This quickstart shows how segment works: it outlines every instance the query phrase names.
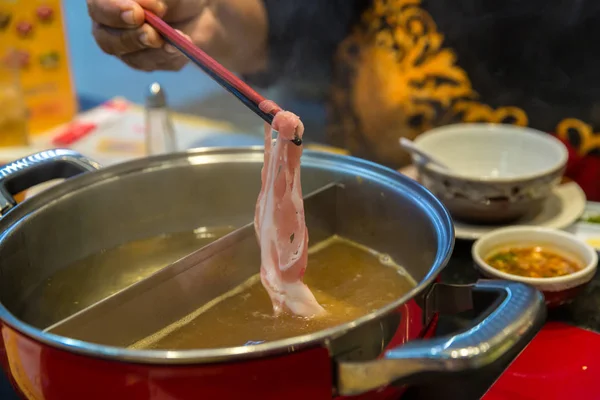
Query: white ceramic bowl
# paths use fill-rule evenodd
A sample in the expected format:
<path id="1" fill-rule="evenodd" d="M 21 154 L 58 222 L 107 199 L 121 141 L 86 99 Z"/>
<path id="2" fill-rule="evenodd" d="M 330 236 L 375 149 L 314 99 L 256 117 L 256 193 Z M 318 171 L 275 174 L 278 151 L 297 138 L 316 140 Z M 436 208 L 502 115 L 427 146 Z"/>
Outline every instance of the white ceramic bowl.
<path id="1" fill-rule="evenodd" d="M 415 144 L 450 168 L 446 170 L 433 165 L 423 164 L 417 155 L 412 157 L 417 168 L 420 181 L 445 203 L 455 217 L 473 222 L 505 222 L 519 218 L 541 205 L 550 194 L 554 186 L 561 181 L 568 158 L 568 152 L 564 144 L 551 135 L 536 130 L 509 125 L 495 124 L 456 124 L 433 129 L 417 137 Z"/>
<path id="2" fill-rule="evenodd" d="M 495 230 L 483 236 L 475 242 L 472 248 L 472 256 L 476 266 L 483 275 L 489 278 L 517 281 L 534 286 L 544 293 L 548 306 L 556 306 L 567 302 L 576 296 L 595 275 L 598 263 L 598 254 L 592 247 L 572 234 L 562 231 L 549 228 L 521 226 L 516 226 Z M 484 261 L 488 257 L 494 252 L 507 247 L 528 247 L 537 245 L 541 246 L 576 259 L 585 265 L 581 270 L 568 275 L 549 278 L 534 278 L 515 275 L 502 272 L 492 267 Z"/>

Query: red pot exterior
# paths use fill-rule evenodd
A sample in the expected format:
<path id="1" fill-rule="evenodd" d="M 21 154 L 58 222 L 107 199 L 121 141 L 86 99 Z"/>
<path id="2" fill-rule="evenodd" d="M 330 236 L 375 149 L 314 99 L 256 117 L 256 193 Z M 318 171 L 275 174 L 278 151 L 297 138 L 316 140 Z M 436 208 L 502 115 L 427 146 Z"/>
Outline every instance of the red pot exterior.
<path id="1" fill-rule="evenodd" d="M 587 285 L 587 283 L 573 288 L 567 289 L 562 291 L 552 292 L 543 292 L 546 303 L 548 308 L 555 308 L 568 303 L 574 300 L 583 290 Z"/>
<path id="2" fill-rule="evenodd" d="M 323 347 L 316 347 L 280 356 L 237 362 L 194 365 L 165 365 L 137 364 L 113 361 L 76 354 L 40 343 L 2 323 L 2 336 L 0 340 L 2 365 L 14 386 L 24 398 L 39 400 L 96 400 L 119 399 L 135 400 L 214 399 L 307 400 L 332 399 L 333 365 L 328 350 Z M 395 335 L 388 347 L 395 347 L 413 339 L 431 335 L 433 323 L 427 329 L 423 326 L 422 311 L 415 301 L 411 301 L 399 309 L 402 319 Z M 403 389 L 390 387 L 379 391 L 350 398 L 354 400 L 372 399 L 385 400 L 398 398 Z M 338 396 L 337 400 L 350 399 Z"/>

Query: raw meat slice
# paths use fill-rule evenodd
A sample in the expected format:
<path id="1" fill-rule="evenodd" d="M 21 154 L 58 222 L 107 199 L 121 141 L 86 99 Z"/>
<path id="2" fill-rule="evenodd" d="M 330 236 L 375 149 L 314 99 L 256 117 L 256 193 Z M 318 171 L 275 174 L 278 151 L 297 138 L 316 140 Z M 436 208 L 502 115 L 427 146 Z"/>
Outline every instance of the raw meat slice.
<path id="1" fill-rule="evenodd" d="M 256 206 L 254 224 L 261 249 L 261 280 L 273 303 L 274 313 L 278 314 L 285 310 L 300 316 L 309 317 L 326 312 L 302 280 L 306 269 L 308 253 L 308 231 L 305 223 L 303 199 L 300 180 L 300 159 L 302 152 L 302 147 L 292 143 L 291 140 L 302 138 L 304 127 L 298 116 L 286 111 L 279 111 L 272 122 L 272 129 L 278 131 L 278 136 L 273 142 L 271 127 L 265 123 L 265 140 L 264 163 L 262 171 L 262 186 Z"/>

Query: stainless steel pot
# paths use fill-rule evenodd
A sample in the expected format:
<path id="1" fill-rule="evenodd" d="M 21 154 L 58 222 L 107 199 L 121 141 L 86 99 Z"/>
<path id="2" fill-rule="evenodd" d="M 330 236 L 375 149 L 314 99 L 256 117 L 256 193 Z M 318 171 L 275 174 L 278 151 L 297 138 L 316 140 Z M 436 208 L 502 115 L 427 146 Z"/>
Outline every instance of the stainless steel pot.
<path id="1" fill-rule="evenodd" d="M 395 258 L 419 284 L 411 292 L 384 308 L 351 323 L 330 330 L 296 338 L 238 348 L 182 351 L 136 350 L 95 344 L 48 333 L 43 330 L 129 284 L 123 264 L 103 276 L 92 270 L 85 276 L 64 277 L 65 290 L 52 297 L 31 299 L 35 289 L 79 258 L 125 243 L 166 233 L 191 231 L 202 226 L 242 226 L 251 221 L 260 184 L 262 148 L 237 148 L 229 149 L 204 149 L 143 159 L 98 170 L 97 164 L 69 150 L 48 151 L 14 162 L 0 169 L 0 206 L 3 214 L 0 224 L 0 314 L 3 336 L 3 365 L 22 394 L 37 393 L 45 399 L 109 398 L 113 392 L 127 399 L 198 398 L 239 398 L 251 392 L 263 399 L 279 398 L 300 399 L 385 393 L 379 390 L 394 383 L 403 384 L 418 375 L 472 369 L 491 362 L 506 353 L 516 340 L 540 327 L 546 313 L 541 293 L 525 285 L 498 281 L 484 281 L 468 286 L 453 286 L 434 283 L 452 253 L 454 239 L 452 222 L 445 208 L 421 185 L 387 168 L 354 158 L 318 152 L 305 152 L 302 161 L 302 183 L 305 194 L 334 182 L 360 182 L 351 193 L 361 212 L 349 216 L 347 229 L 361 235 L 368 245 Z M 453 303 L 459 310 L 470 306 L 474 292 L 497 293 L 499 299 L 476 326 L 453 337 L 423 340 L 431 330 L 438 310 Z M 70 177 L 82 173 L 16 206 L 11 196 L 33 185 L 54 178 Z"/>

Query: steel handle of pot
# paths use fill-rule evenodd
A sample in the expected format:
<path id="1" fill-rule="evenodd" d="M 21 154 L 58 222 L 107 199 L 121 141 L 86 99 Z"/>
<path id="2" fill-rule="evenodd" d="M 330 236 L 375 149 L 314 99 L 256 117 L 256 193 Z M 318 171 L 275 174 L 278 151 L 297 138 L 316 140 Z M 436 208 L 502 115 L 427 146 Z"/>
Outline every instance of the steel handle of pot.
<path id="1" fill-rule="evenodd" d="M 3 215 L 16 205 L 14 195 L 41 183 L 54 179 L 65 178 L 69 178 L 84 172 L 94 171 L 100 168 L 99 164 L 74 151 L 66 149 L 55 149 L 38 152 L 7 164 L 0 168 L 0 214 Z"/>
<path id="2" fill-rule="evenodd" d="M 454 336 L 443 337 L 427 340 L 416 340 L 387 351 L 381 359 L 364 362 L 342 362 L 338 364 L 337 387 L 339 395 L 358 395 L 393 383 L 407 384 L 416 378 L 452 372 L 464 372 L 488 365 L 502 357 L 523 337 L 540 328 L 545 320 L 546 310 L 543 295 L 534 288 L 517 282 L 482 280 L 470 286 L 472 291 L 496 292 L 504 297 L 479 323 L 467 330 Z"/>

